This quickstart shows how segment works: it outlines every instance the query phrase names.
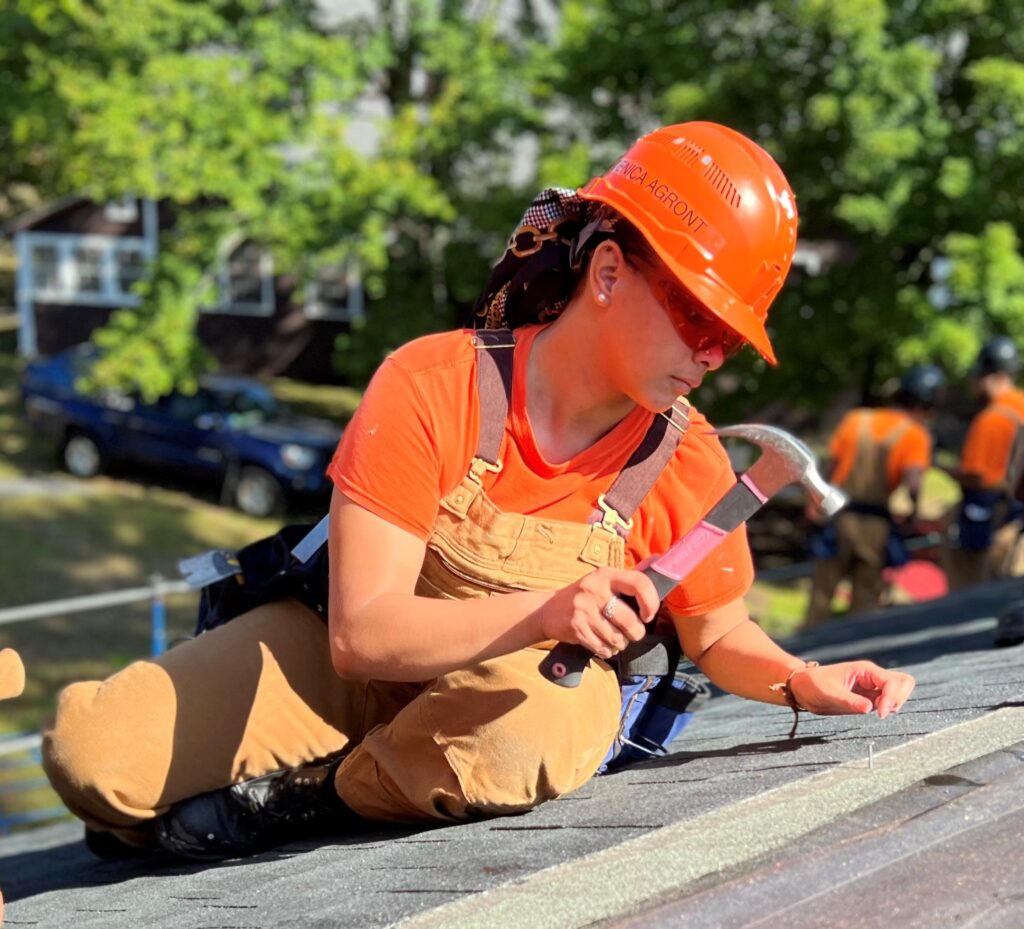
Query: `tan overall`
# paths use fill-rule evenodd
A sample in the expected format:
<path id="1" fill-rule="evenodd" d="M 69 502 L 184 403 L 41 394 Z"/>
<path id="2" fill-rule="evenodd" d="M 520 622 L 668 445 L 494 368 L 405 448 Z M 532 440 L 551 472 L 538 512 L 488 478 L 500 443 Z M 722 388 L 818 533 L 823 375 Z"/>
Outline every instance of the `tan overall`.
<path id="1" fill-rule="evenodd" d="M 93 828 L 109 830 L 133 844 L 149 844 L 147 824 L 177 800 L 347 750 L 335 782 L 340 795 L 355 812 L 375 820 L 409 823 L 449 822 L 521 812 L 579 787 L 594 774 L 618 731 L 621 693 L 614 671 L 596 659 L 576 690 L 553 685 L 538 670 L 548 642 L 415 684 L 341 679 L 331 665 L 326 625 L 314 611 L 291 599 L 265 605 L 178 646 L 157 659 L 136 662 L 104 682 L 75 683 L 61 693 L 55 724 L 44 736 L 44 768 L 68 808 Z M 495 470 L 508 402 L 482 383 L 503 370 L 510 385 L 512 338 L 506 333 L 480 334 L 481 403 L 499 408 L 483 414 L 480 445 L 466 478 L 442 500 L 417 588 L 420 595 L 455 598 L 481 597 L 510 590 L 560 588 L 600 565 L 622 566 L 624 555 L 623 524 L 608 505 L 594 524 L 567 523 L 499 512 L 484 491 L 481 476 Z M 657 454 L 666 461 L 679 440 L 666 428 Z M 629 464 L 613 486 L 628 485 Z M 482 362 L 499 355 L 502 365 Z"/>
<path id="2" fill-rule="evenodd" d="M 879 508 L 879 514 L 843 510 L 834 520 L 837 538 L 837 553 L 834 557 L 818 560 L 815 565 L 810 599 L 804 627 L 818 625 L 832 614 L 831 604 L 836 588 L 845 577 L 851 581 L 850 614 L 865 612 L 877 607 L 884 587 L 883 570 L 886 564 L 886 547 L 891 528 L 891 519 L 881 511 L 887 511 L 890 492 L 886 473 L 889 453 L 909 426 L 905 423 L 896 426 L 880 442 L 873 438 L 870 430 L 872 412 L 866 411 L 861 417 L 857 448 L 853 465 L 843 487 L 852 504 Z"/>

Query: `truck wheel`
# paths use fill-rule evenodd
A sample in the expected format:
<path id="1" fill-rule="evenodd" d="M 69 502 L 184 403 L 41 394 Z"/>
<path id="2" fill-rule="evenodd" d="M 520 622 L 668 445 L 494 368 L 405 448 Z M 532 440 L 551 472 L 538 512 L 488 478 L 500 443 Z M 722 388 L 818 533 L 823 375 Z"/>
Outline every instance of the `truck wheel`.
<path id="1" fill-rule="evenodd" d="M 80 478 L 88 478 L 96 476 L 102 468 L 102 455 L 96 442 L 87 434 L 80 432 L 72 432 L 67 437 L 62 449 L 62 459 L 64 466 L 69 473 Z"/>
<path id="2" fill-rule="evenodd" d="M 256 517 L 267 517 L 279 513 L 283 508 L 284 494 L 280 484 L 270 473 L 257 466 L 243 466 L 239 472 L 235 486 L 234 500 L 237 508 L 248 515 Z"/>

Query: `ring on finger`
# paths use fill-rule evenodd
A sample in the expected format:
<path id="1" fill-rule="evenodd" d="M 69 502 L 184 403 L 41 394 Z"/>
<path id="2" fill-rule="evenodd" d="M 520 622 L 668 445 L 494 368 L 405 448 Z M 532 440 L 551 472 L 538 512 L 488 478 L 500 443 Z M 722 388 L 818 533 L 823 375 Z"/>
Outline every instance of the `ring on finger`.
<path id="1" fill-rule="evenodd" d="M 613 618 L 617 607 L 619 603 L 619 599 L 613 595 L 603 606 L 600 611 L 602 616 L 607 620 L 611 621 Z"/>

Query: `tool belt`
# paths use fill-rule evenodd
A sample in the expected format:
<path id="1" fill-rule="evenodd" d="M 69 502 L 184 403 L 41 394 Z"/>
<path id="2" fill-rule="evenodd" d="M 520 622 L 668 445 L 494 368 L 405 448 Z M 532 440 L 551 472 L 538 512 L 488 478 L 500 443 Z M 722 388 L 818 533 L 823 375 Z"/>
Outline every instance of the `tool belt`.
<path id="1" fill-rule="evenodd" d="M 984 551 L 991 547 L 994 533 L 1009 522 L 1019 519 L 1024 511 L 1020 502 L 1009 498 L 1002 489 L 979 489 L 964 490 L 958 518 L 957 527 L 958 548 L 969 551 Z"/>
<path id="2" fill-rule="evenodd" d="M 674 674 L 678 666 L 681 655 L 677 636 L 673 633 L 666 634 L 650 633 L 638 642 L 632 642 L 616 656 L 606 662 L 614 668 L 621 683 L 632 677 L 645 676 L 655 676 L 662 677 Z"/>
<path id="3" fill-rule="evenodd" d="M 613 743 L 598 769 L 597 774 L 611 773 L 629 764 L 663 756 L 669 753 L 671 745 L 691 720 L 695 711 L 711 696 L 707 685 L 679 669 L 681 655 L 677 635 L 669 634 L 649 634 L 639 642 L 632 643 L 608 663 L 614 668 L 619 679 L 622 698 L 619 730 Z"/>
<path id="4" fill-rule="evenodd" d="M 901 567 L 908 562 L 910 556 L 901 534 L 892 517 L 890 510 L 885 505 L 860 501 L 849 501 L 841 512 L 885 519 L 890 522 L 890 530 L 886 541 L 884 565 L 888 567 Z M 835 522 L 831 521 L 811 536 L 809 542 L 809 551 L 812 558 L 819 559 L 835 558 L 839 553 L 839 539 Z"/>
<path id="5" fill-rule="evenodd" d="M 328 570 L 327 547 L 321 542 L 313 547 L 321 535 L 326 538 L 326 519 L 315 527 L 304 524 L 285 526 L 276 533 L 252 543 L 235 552 L 213 550 L 180 562 L 179 569 L 191 587 L 201 590 L 195 635 L 201 634 L 261 605 L 286 598 L 298 599 L 327 620 Z"/>

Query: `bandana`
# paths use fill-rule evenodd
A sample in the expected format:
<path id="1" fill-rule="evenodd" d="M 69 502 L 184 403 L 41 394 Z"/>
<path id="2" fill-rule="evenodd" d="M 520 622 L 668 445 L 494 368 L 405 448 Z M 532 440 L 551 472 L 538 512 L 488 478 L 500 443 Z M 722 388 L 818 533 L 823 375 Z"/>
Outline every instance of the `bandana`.
<path id="1" fill-rule="evenodd" d="M 611 233 L 612 225 L 607 219 L 593 218 L 595 204 L 580 197 L 575 190 L 566 188 L 546 188 L 535 197 L 509 239 L 505 253 L 495 265 L 481 295 L 475 304 L 470 324 L 474 328 L 515 328 L 532 323 L 549 321 L 557 317 L 569 302 L 582 261 L 587 251 Z"/>

